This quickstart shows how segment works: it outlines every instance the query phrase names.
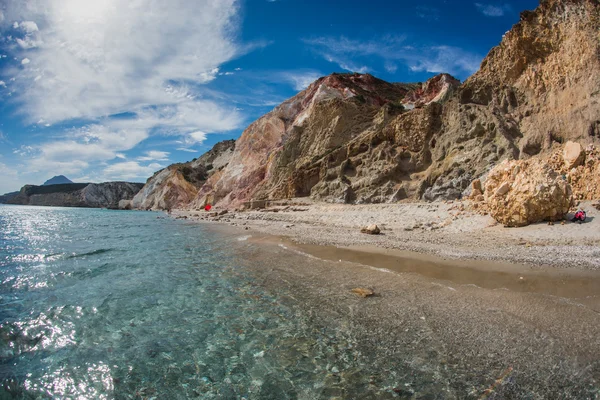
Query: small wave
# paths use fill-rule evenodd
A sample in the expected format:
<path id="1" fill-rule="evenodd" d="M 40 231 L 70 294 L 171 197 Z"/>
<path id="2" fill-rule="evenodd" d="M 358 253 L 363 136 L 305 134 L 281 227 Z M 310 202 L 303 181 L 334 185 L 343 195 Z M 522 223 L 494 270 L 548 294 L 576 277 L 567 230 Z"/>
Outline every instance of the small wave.
<path id="1" fill-rule="evenodd" d="M 368 268 L 373 270 L 385 273 L 389 273 L 393 274 L 396 273 L 390 270 L 385 268 L 375 267 L 367 265 Z"/>
<path id="2" fill-rule="evenodd" d="M 84 279 L 93 278 L 101 275 L 110 273 L 118 268 L 120 264 L 112 263 L 105 263 L 97 267 L 90 268 L 83 270 L 77 271 L 72 273 L 72 276 L 79 279 Z"/>
<path id="3" fill-rule="evenodd" d="M 83 257 L 101 254 L 107 253 L 112 251 L 115 249 L 110 248 L 108 249 L 99 249 L 92 251 L 84 253 L 74 253 L 64 258 L 69 259 L 78 258 Z"/>
<path id="4" fill-rule="evenodd" d="M 252 237 L 251 235 L 245 235 L 247 236 L 242 236 L 237 238 L 238 241 L 245 241 Z"/>

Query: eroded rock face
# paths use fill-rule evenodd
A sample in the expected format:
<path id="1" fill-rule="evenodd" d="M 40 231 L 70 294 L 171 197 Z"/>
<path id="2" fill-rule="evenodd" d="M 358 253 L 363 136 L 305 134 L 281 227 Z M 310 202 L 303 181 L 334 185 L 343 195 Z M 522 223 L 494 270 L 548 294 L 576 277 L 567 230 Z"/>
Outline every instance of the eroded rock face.
<path id="1" fill-rule="evenodd" d="M 544 0 L 536 10 L 522 13 L 521 20 L 504 36 L 500 45 L 492 49 L 482 63 L 481 68 L 460 87 L 457 94 L 444 105 L 442 133 L 437 136 L 436 146 L 430 150 L 434 161 L 427 173 L 425 198 L 432 200 L 455 197 L 460 192 L 466 189 L 472 180 L 485 174 L 491 166 L 504 159 L 524 159 L 540 154 L 548 154 L 555 143 L 563 143 L 569 140 L 578 141 L 584 146 L 599 139 L 598 130 L 600 118 L 600 72 L 598 32 L 600 25 L 600 1 Z"/>
<path id="2" fill-rule="evenodd" d="M 103 207 L 115 209 L 119 209 L 119 202 L 122 200 L 131 200 L 140 190 L 143 185 L 139 183 L 117 182 L 104 182 L 106 183 L 90 184 L 81 191 L 81 197 L 84 203 L 89 207 Z"/>
<path id="3" fill-rule="evenodd" d="M 524 226 L 533 223 L 547 220 L 554 221 L 562 219 L 569 210 L 572 203 L 572 190 L 565 178 L 554 170 L 548 162 L 537 158 L 528 160 L 510 161 L 506 160 L 490 171 L 485 184 L 485 201 L 491 216 L 498 222 L 510 227 Z"/>
<path id="4" fill-rule="evenodd" d="M 459 82 L 447 75 L 435 79 L 435 83 L 405 85 L 388 83 L 367 74 L 334 74 L 315 81 L 305 90 L 250 125 L 238 140 L 230 163 L 219 176 L 213 176 L 200 191 L 194 206 L 199 207 L 208 202 L 226 206 L 237 206 L 255 199 L 276 199 L 308 196 L 321 201 L 363 203 L 395 201 L 419 196 L 420 182 L 410 179 L 411 174 L 426 170 L 431 161 L 428 149 L 430 140 L 440 127 L 441 106 L 435 100 L 445 98 Z M 403 103 L 418 103 L 419 107 L 411 111 L 405 109 Z"/>
<path id="5" fill-rule="evenodd" d="M 193 202 L 197 195 L 198 191 L 210 177 L 222 170 L 228 163 L 235 147 L 235 140 L 227 140 L 216 144 L 211 150 L 197 159 L 187 163 L 174 164 L 156 173 L 149 179 L 142 189 L 132 200 L 131 207 L 135 209 L 142 209 L 169 210 L 177 208 L 183 208 Z"/>

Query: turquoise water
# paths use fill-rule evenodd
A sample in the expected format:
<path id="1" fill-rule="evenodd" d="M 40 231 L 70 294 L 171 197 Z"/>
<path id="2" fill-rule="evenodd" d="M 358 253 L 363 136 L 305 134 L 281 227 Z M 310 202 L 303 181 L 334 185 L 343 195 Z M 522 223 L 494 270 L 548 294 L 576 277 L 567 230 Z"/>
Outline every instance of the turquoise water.
<path id="1" fill-rule="evenodd" d="M 268 267 L 268 259 L 274 259 L 240 237 L 218 235 L 201 225 L 165 218 L 160 213 L 15 206 L 0 206 L 0 380 L 0 398 L 155 399 L 203 398 L 238 399 L 330 398 L 341 393 L 352 393 L 349 398 L 380 398 L 394 395 L 392 388 L 382 385 L 374 388 L 372 373 L 362 372 L 358 364 L 359 352 L 345 331 L 311 322 L 313 316 L 283 287 L 269 290 L 256 278 L 255 269 Z"/>

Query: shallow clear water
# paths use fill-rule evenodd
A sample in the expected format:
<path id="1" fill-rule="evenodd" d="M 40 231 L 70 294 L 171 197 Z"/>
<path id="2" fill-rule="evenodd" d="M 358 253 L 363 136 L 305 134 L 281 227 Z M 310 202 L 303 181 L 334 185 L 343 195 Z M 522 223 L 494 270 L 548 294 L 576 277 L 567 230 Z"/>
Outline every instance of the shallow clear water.
<path id="1" fill-rule="evenodd" d="M 253 245 L 236 237 L 219 235 L 200 225 L 164 218 L 160 213 L 38 207 L 0 206 L 0 358 L 1 396 L 20 398 L 154 398 L 158 399 L 193 398 L 329 398 L 337 393 L 332 387 L 340 384 L 340 368 L 349 377 L 342 385 L 358 393 L 392 392 L 390 388 L 373 391 L 368 382 L 374 378 L 357 367 L 357 353 L 347 332 L 311 323 L 312 316 L 299 306 L 302 302 L 286 292 L 285 285 L 274 291 L 265 289 L 251 272 L 257 262 L 244 254 L 263 254 Z M 265 267 L 266 260 L 257 260 Z"/>

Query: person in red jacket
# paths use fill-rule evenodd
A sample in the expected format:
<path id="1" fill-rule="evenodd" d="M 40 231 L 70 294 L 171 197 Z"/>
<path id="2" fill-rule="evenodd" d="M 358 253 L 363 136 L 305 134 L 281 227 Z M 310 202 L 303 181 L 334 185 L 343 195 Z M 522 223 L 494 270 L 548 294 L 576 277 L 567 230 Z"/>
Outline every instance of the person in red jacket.
<path id="1" fill-rule="evenodd" d="M 573 222 L 577 222 L 581 223 L 585 221 L 586 217 L 586 215 L 585 211 L 581 210 L 580 210 L 576 212 L 574 216 L 571 220 Z"/>

